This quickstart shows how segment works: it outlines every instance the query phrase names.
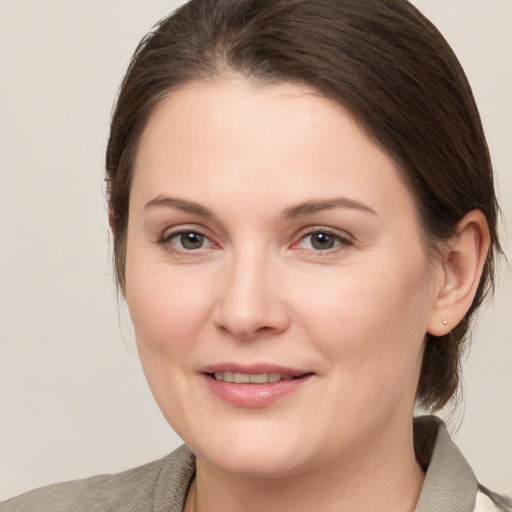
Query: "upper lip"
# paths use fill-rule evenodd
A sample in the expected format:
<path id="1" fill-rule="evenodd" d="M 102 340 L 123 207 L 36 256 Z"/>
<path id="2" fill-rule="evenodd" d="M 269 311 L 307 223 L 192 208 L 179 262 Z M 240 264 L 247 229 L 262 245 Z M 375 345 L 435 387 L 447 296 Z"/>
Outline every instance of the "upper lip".
<path id="1" fill-rule="evenodd" d="M 221 363 L 204 366 L 201 370 L 201 373 L 209 374 L 213 374 L 217 372 L 231 372 L 252 375 L 256 375 L 268 373 L 279 373 L 289 375 L 296 377 L 312 373 L 311 371 L 274 364 L 261 363 L 251 364 L 241 364 L 229 362 Z"/>

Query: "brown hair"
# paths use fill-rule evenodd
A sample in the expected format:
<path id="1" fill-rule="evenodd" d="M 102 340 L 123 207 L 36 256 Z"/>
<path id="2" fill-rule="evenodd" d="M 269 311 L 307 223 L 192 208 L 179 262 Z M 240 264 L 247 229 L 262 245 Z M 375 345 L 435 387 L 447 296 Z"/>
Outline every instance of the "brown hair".
<path id="1" fill-rule="evenodd" d="M 494 189 L 491 163 L 480 119 L 468 81 L 454 53 L 436 28 L 407 0 L 192 0 L 161 21 L 139 44 L 121 86 L 113 116 L 106 158 L 109 206 L 114 237 L 114 254 L 118 285 L 124 290 L 124 270 L 130 187 L 138 143 L 150 116 L 163 97 L 179 87 L 194 80 L 236 72 L 256 79 L 307 84 L 346 107 L 371 136 L 397 163 L 415 199 L 427 249 L 434 250 L 439 241 L 453 236 L 462 217 L 473 209 L 482 210 L 489 225 L 491 246 L 473 304 L 463 320 L 447 336 L 437 337 L 428 334 L 417 395 L 421 405 L 432 410 L 440 409 L 455 395 L 459 384 L 460 362 L 472 316 L 493 284 L 495 255 L 500 252 L 497 230 L 498 209 Z"/>

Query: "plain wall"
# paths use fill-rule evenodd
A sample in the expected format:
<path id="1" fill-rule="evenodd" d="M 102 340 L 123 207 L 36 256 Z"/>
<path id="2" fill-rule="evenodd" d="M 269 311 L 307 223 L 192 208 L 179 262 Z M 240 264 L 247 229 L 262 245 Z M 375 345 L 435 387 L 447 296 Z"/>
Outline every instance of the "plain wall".
<path id="1" fill-rule="evenodd" d="M 118 303 L 113 283 L 103 181 L 105 148 L 111 108 L 121 76 L 139 39 L 155 22 L 180 2 L 159 0 L 89 0 L 83 3 L 66 0 L 0 0 L 0 500 L 48 483 L 126 469 L 164 455 L 180 443 L 155 406 L 139 364 L 127 324 L 118 313 Z M 508 0 L 418 0 L 414 2 L 441 29 L 464 65 L 480 107 L 494 162 L 503 211 L 510 224 L 503 234 L 510 239 L 512 216 L 511 96 L 512 86 L 512 2 Z M 453 418 L 455 428 L 465 416 L 455 438 L 481 481 L 492 488 L 512 490 L 512 435 L 512 279 L 504 267 L 497 290 L 496 303 L 481 318 L 471 354 L 465 366 L 465 402 Z M 510 242 L 504 243 L 510 257 Z"/>

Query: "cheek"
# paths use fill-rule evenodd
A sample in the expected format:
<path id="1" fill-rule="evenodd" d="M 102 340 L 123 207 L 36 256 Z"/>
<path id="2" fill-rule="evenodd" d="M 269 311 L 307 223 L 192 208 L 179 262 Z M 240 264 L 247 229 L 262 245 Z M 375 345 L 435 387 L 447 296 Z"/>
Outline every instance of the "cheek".
<path id="1" fill-rule="evenodd" d="M 320 287 L 310 294 L 308 301 L 310 306 L 303 310 L 303 325 L 308 331 L 308 338 L 314 341 L 317 350 L 327 362 L 326 373 L 332 376 L 330 391 L 335 398 L 326 413 L 332 408 L 343 417 L 348 409 L 362 426 L 366 420 L 380 424 L 375 418 L 387 418 L 395 411 L 404 409 L 409 413 L 414 403 L 421 367 L 427 311 L 425 296 L 426 290 L 421 272 L 416 275 L 409 273 L 410 280 L 404 280 L 387 273 L 360 273 L 353 271 L 350 278 L 340 279 L 338 288 L 334 279 L 329 284 L 337 289 L 324 298 Z"/>
<path id="2" fill-rule="evenodd" d="M 328 360 L 337 362 L 348 367 L 361 368 L 375 364 L 375 369 L 380 368 L 385 372 L 392 368 L 397 368 L 401 361 L 406 366 L 416 360 L 421 351 L 426 329 L 429 307 L 429 290 L 426 264 L 409 264 L 405 261 L 393 263 L 381 260 L 380 265 L 356 266 L 323 276 L 314 276 L 300 306 L 303 325 L 310 331 L 310 338 L 316 341 L 318 348 Z M 295 290 L 295 296 L 300 296 L 300 290 Z"/>
<path id="3" fill-rule="evenodd" d="M 208 287 L 187 275 L 182 275 L 179 271 L 170 273 L 167 264 L 153 261 L 146 266 L 142 258 L 134 261 L 131 265 L 127 262 L 126 296 L 141 356 L 147 351 L 159 354 L 172 354 L 174 359 L 179 360 L 179 356 L 190 350 L 204 325 L 210 309 L 209 292 Z"/>

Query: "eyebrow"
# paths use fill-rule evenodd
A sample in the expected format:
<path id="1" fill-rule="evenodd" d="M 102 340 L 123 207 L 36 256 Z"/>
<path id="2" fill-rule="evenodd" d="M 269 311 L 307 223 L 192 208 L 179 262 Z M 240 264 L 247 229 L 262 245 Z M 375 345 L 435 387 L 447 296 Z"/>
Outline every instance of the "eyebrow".
<path id="1" fill-rule="evenodd" d="M 377 212 L 363 203 L 344 197 L 338 197 L 333 199 L 321 200 L 312 200 L 296 204 L 285 209 L 282 214 L 283 220 L 290 220 L 325 210 L 337 208 L 345 208 L 358 210 L 375 215 L 377 215 Z M 160 207 L 169 207 L 183 211 L 187 213 L 195 214 L 207 218 L 214 218 L 215 216 L 212 211 L 197 203 L 191 201 L 165 196 L 159 196 L 147 202 L 144 208 L 145 211 L 151 208 Z"/>
<path id="2" fill-rule="evenodd" d="M 285 209 L 282 216 L 286 220 L 293 219 L 315 213 L 319 211 L 327 210 L 337 208 L 345 208 L 358 210 L 378 216 L 376 211 L 363 203 L 344 197 L 338 197 L 333 199 L 321 200 L 313 200 L 293 205 Z"/>
<path id="3" fill-rule="evenodd" d="M 166 196 L 159 196 L 147 202 L 144 207 L 144 211 L 156 207 L 170 207 L 184 212 L 198 215 L 207 218 L 213 218 L 214 216 L 213 212 L 197 203 L 177 198 L 174 198 Z"/>

